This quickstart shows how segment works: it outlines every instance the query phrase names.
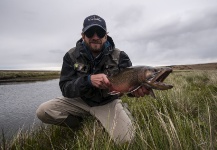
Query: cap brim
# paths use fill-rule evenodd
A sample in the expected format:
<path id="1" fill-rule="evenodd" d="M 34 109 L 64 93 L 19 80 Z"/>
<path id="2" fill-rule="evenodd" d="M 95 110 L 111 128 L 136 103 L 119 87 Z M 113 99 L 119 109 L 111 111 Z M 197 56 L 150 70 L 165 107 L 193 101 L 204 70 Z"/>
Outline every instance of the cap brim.
<path id="1" fill-rule="evenodd" d="M 89 29 L 90 28 L 94 26 L 97 26 L 101 28 L 106 31 L 107 30 L 100 25 L 96 24 L 92 24 L 82 29 L 82 31 L 83 33 Z"/>

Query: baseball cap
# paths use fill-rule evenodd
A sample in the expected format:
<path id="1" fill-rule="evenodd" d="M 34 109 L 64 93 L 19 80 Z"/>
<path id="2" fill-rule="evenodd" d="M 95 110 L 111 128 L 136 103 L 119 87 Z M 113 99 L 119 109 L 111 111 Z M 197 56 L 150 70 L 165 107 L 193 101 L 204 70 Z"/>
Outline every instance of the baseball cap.
<path id="1" fill-rule="evenodd" d="M 102 28 L 103 30 L 107 31 L 106 24 L 105 20 L 104 19 L 97 15 L 92 15 L 87 17 L 86 17 L 84 21 L 83 26 L 82 32 L 84 33 L 86 31 L 90 28 L 94 26 L 98 26 Z"/>

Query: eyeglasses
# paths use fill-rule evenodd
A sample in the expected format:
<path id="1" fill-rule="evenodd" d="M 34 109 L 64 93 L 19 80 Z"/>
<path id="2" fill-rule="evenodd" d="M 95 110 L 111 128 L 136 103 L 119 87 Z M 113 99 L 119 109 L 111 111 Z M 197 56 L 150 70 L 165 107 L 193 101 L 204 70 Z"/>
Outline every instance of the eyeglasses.
<path id="1" fill-rule="evenodd" d="M 99 38 L 103 38 L 105 36 L 106 32 L 106 31 L 99 27 L 92 27 L 83 33 L 89 38 L 93 37 L 95 33 L 96 33 Z"/>

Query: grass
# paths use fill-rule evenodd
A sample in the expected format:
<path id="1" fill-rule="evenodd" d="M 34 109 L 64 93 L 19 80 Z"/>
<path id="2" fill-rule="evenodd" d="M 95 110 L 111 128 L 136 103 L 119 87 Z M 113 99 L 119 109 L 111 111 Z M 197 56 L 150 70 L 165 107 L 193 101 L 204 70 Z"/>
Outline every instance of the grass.
<path id="1" fill-rule="evenodd" d="M 59 78 L 59 76 L 60 72 L 58 71 L 14 71 L 0 70 L 0 83 L 9 82 L 23 82 L 34 81 L 45 80 Z"/>
<path id="2" fill-rule="evenodd" d="M 31 129 L 27 131 L 20 131 L 13 139 L 9 141 L 2 138 L 1 147 L 3 149 L 14 149 L 18 150 L 23 149 L 41 149 L 79 149 L 77 150 L 92 149 L 96 150 L 107 149 L 121 150 L 123 149 L 154 150 L 158 149 L 173 150 L 188 150 L 197 149 L 206 150 L 217 149 L 217 77 L 216 75 L 217 71 L 194 71 L 182 72 L 174 72 L 169 76 L 165 82 L 171 83 L 175 86 L 173 89 L 166 91 L 155 91 L 157 99 L 154 99 L 149 96 L 142 98 L 129 98 L 124 96 L 122 100 L 128 104 L 134 118 L 136 130 L 136 135 L 135 139 L 132 143 L 128 143 L 121 145 L 115 145 L 103 128 L 94 118 L 87 118 L 82 127 L 78 130 L 74 130 L 67 128 L 43 124 L 35 129 Z"/>

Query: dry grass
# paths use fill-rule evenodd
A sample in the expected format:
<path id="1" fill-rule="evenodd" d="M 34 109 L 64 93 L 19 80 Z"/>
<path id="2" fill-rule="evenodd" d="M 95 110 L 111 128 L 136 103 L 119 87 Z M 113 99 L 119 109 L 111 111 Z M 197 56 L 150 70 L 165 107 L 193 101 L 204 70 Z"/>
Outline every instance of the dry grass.
<path id="1" fill-rule="evenodd" d="M 164 81 L 174 85 L 173 89 L 166 91 L 156 91 L 157 100 L 149 96 L 142 98 L 129 98 L 125 96 L 122 98 L 124 102 L 128 103 L 133 116 L 136 129 L 136 135 L 135 139 L 132 143 L 128 143 L 121 145 L 117 145 L 112 141 L 99 122 L 98 122 L 93 118 L 87 118 L 82 127 L 78 130 L 48 125 L 49 126 L 43 125 L 35 129 L 27 131 L 22 131 L 15 136 L 13 140 L 9 141 L 2 139 L 1 149 L 41 149 L 78 149 L 82 150 L 87 149 L 112 149 L 117 150 L 130 149 L 140 149 L 155 150 L 160 149 L 177 150 L 198 149 L 200 150 L 217 149 L 217 82 L 216 70 L 210 71 L 186 71 L 188 72 L 175 71 Z"/>
<path id="2" fill-rule="evenodd" d="M 200 64 L 186 65 L 178 65 L 170 66 L 175 70 L 217 70 L 217 63 L 208 63 L 204 64 Z"/>

